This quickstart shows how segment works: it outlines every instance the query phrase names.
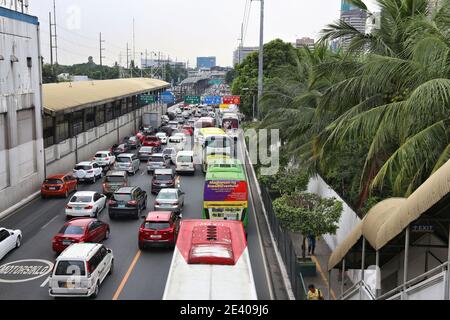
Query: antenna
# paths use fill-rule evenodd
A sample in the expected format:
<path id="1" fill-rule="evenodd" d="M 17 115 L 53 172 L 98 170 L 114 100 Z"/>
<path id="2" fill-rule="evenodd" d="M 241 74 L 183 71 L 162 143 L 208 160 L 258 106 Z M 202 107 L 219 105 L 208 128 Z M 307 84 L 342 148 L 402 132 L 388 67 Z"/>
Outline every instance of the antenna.
<path id="1" fill-rule="evenodd" d="M 103 64 L 103 59 L 107 57 L 103 56 L 103 51 L 106 49 L 103 47 L 103 43 L 105 43 L 105 40 L 102 40 L 102 34 L 100 31 L 100 42 L 99 40 L 100 48 L 100 64 L 101 70 L 100 68 L 101 80 L 102 78 L 103 72 L 102 68 Z"/>

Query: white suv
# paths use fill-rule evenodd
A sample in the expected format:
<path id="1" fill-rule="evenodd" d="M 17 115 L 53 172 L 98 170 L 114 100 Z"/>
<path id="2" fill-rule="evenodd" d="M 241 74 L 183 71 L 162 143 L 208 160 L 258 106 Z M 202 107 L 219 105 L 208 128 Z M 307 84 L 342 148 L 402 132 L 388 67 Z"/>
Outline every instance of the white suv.
<path id="1" fill-rule="evenodd" d="M 112 250 L 108 249 L 103 244 L 85 243 L 76 243 L 66 248 L 56 260 L 49 282 L 49 295 L 53 297 L 91 297 L 95 298 L 98 294 L 100 286 L 108 275 L 113 274 L 114 258 Z"/>
<path id="2" fill-rule="evenodd" d="M 110 168 L 114 165 L 116 157 L 109 151 L 98 151 L 95 155 L 93 159 L 99 166 L 106 168 Z"/>
<path id="3" fill-rule="evenodd" d="M 94 184 L 97 180 L 102 178 L 102 174 L 103 170 L 95 161 L 89 161 L 91 162 L 85 161 L 87 162 L 82 162 L 76 165 L 74 169 L 73 170 L 73 174 L 77 179 L 79 181 L 89 181 Z"/>
<path id="4" fill-rule="evenodd" d="M 158 132 L 156 135 L 156 137 L 158 137 L 161 142 L 161 144 L 167 144 L 167 142 L 168 138 L 166 133 L 162 132 Z"/>
<path id="5" fill-rule="evenodd" d="M 177 153 L 176 162 L 176 172 L 178 173 L 185 172 L 189 172 L 193 174 L 195 174 L 194 156 L 194 152 L 192 151 L 181 151 Z"/>

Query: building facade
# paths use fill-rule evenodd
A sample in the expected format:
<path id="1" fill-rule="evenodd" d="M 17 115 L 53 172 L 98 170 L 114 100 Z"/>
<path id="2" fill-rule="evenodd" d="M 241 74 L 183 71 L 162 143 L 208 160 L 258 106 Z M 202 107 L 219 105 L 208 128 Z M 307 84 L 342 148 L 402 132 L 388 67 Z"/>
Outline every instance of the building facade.
<path id="1" fill-rule="evenodd" d="M 341 20 L 352 26 L 360 32 L 365 34 L 366 30 L 367 13 L 352 4 L 346 0 L 342 0 L 341 5 Z M 343 37 L 341 40 L 341 45 L 344 49 L 348 48 L 351 41 L 349 37 Z"/>
<path id="2" fill-rule="evenodd" d="M 259 47 L 239 47 L 234 51 L 233 56 L 233 66 L 235 66 L 238 64 L 242 63 L 248 55 L 254 52 L 258 52 L 259 51 Z"/>
<path id="3" fill-rule="evenodd" d="M 26 198 L 38 189 L 45 176 L 45 168 L 42 123 L 42 108 L 40 48 L 40 32 L 38 18 L 21 12 L 0 6 L 0 213 Z"/>
<path id="4" fill-rule="evenodd" d="M 217 65 L 216 61 L 216 57 L 212 57 L 212 56 L 210 57 L 197 57 L 197 69 L 210 69 L 216 66 Z"/>
<path id="5" fill-rule="evenodd" d="M 295 46 L 297 48 L 301 48 L 306 46 L 307 47 L 310 49 L 314 49 L 315 44 L 315 40 L 311 38 L 307 37 L 304 37 L 300 39 L 296 39 Z"/>

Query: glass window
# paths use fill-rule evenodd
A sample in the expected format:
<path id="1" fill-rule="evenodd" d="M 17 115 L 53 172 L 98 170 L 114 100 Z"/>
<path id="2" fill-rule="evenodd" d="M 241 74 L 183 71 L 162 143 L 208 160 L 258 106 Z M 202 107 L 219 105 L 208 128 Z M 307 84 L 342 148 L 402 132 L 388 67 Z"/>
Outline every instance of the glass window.
<path id="1" fill-rule="evenodd" d="M 109 183 L 113 182 L 111 183 L 117 182 L 121 183 L 125 181 L 126 180 L 122 177 L 112 176 L 108 176 L 110 177 L 106 177 L 105 180 L 107 182 L 111 182 Z"/>
<path id="2" fill-rule="evenodd" d="M 92 168 L 92 166 L 90 165 L 78 165 L 74 168 L 76 171 L 81 170 L 91 170 Z"/>
<path id="3" fill-rule="evenodd" d="M 83 227 L 70 225 L 66 225 L 68 226 L 63 226 L 59 233 L 61 234 L 68 235 L 80 235 L 84 234 L 84 230 Z"/>
<path id="4" fill-rule="evenodd" d="M 4 240 L 10 236 L 9 232 L 6 230 L 1 230 L 0 233 L 0 242 Z"/>
<path id="5" fill-rule="evenodd" d="M 95 120 L 96 126 L 103 125 L 101 124 L 105 123 L 105 105 L 101 105 L 103 106 L 98 106 L 96 107 L 95 116 Z"/>
<path id="6" fill-rule="evenodd" d="M 190 163 L 194 162 L 193 161 L 193 157 L 191 156 L 180 156 L 177 158 L 177 162 Z"/>
<path id="7" fill-rule="evenodd" d="M 149 162 L 164 162 L 164 158 L 162 157 L 156 157 L 152 156 L 149 160 Z"/>
<path id="8" fill-rule="evenodd" d="M 72 114 L 73 119 L 72 117 L 73 134 L 76 135 L 80 134 L 80 133 L 84 132 L 84 125 L 83 112 L 81 111 L 77 111 Z"/>
<path id="9" fill-rule="evenodd" d="M 159 194 L 157 198 L 158 199 L 175 200 L 179 199 L 176 191 L 174 192 L 172 191 L 168 192 L 163 189 Z"/>
<path id="10" fill-rule="evenodd" d="M 114 200 L 119 201 L 131 201 L 132 199 L 132 198 L 131 194 L 123 194 L 115 193 L 113 196 Z"/>
<path id="11" fill-rule="evenodd" d="M 170 223 L 166 222 L 146 222 L 144 228 L 150 230 L 162 230 L 170 228 Z"/>
<path id="12" fill-rule="evenodd" d="M 70 202 L 75 203 L 90 203 L 92 200 L 92 196 L 73 196 L 70 201 Z"/>
<path id="13" fill-rule="evenodd" d="M 43 182 L 46 184 L 63 184 L 64 182 L 62 180 L 58 179 L 47 179 Z"/>
<path id="14" fill-rule="evenodd" d="M 95 115 L 94 108 L 87 108 L 89 109 L 85 109 L 86 117 L 86 123 L 85 130 L 89 130 L 95 127 Z"/>
<path id="15" fill-rule="evenodd" d="M 132 160 L 128 157 L 117 157 L 116 162 L 123 163 L 130 163 L 131 161 Z"/>
<path id="16" fill-rule="evenodd" d="M 112 103 L 108 103 L 105 108 L 106 108 L 105 115 L 105 120 L 106 122 L 111 121 L 114 117 L 113 109 L 114 109 L 113 105 Z"/>
<path id="17" fill-rule="evenodd" d="M 85 270 L 85 266 L 83 261 L 59 261 L 55 271 L 55 275 L 65 276 L 74 275 L 86 276 Z"/>
<path id="18" fill-rule="evenodd" d="M 46 148 L 52 146 L 54 143 L 54 136 L 53 119 L 51 116 L 45 115 L 44 119 L 43 120 L 43 127 L 44 143 L 44 147 Z"/>

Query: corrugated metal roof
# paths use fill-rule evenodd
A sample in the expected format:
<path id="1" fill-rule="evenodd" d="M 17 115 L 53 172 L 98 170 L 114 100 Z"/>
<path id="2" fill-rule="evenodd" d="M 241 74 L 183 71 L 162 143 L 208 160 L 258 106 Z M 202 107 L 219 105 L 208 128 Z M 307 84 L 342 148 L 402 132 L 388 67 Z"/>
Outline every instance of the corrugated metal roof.
<path id="1" fill-rule="evenodd" d="M 45 109 L 52 112 L 64 111 L 70 109 L 86 107 L 105 103 L 127 96 L 144 93 L 155 90 L 168 88 L 170 85 L 166 82 L 158 79 L 142 78 L 129 78 L 127 79 L 101 80 L 74 82 L 70 82 L 47 84 L 43 84 L 43 104 Z"/>

